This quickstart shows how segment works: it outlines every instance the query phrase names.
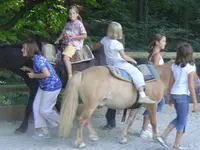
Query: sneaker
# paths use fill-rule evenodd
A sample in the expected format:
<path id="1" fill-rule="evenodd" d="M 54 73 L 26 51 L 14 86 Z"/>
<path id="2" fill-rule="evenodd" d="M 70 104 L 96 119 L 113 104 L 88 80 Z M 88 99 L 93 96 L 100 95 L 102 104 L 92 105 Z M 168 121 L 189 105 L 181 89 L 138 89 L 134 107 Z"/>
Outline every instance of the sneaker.
<path id="1" fill-rule="evenodd" d="M 173 150 L 187 150 L 187 147 L 180 147 L 182 146 L 177 147 L 173 146 Z"/>
<path id="2" fill-rule="evenodd" d="M 148 124 L 148 129 L 146 129 L 150 132 L 152 132 L 152 125 L 150 124 Z"/>
<path id="3" fill-rule="evenodd" d="M 156 102 L 152 100 L 147 96 L 142 98 L 141 97 L 139 98 L 138 103 L 143 103 L 152 104 L 156 103 Z"/>
<path id="4" fill-rule="evenodd" d="M 145 140 L 145 139 L 152 138 L 152 132 L 151 132 L 147 130 L 144 131 L 143 129 L 140 134 L 140 138 L 141 138 Z"/>
<path id="5" fill-rule="evenodd" d="M 32 136 L 34 139 L 47 139 L 51 138 L 49 133 L 46 134 L 37 132 Z"/>
<path id="6" fill-rule="evenodd" d="M 159 142 L 163 147 L 168 148 L 168 146 L 164 138 L 162 137 L 157 137 L 155 140 Z"/>

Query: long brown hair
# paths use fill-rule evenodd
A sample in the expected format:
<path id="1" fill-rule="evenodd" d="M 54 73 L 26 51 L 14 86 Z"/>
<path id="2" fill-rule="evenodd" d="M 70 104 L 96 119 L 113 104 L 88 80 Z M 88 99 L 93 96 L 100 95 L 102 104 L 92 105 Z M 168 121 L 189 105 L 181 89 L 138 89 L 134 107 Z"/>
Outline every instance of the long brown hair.
<path id="1" fill-rule="evenodd" d="M 73 5 L 69 7 L 67 11 L 67 12 L 69 16 L 69 11 L 72 9 L 74 9 L 78 15 L 78 18 L 77 19 L 82 22 L 82 16 L 81 18 L 79 11 L 80 13 L 80 10 L 78 6 L 79 5 Z M 71 21 L 69 17 L 67 18 L 67 22 L 70 22 Z"/>
<path id="2" fill-rule="evenodd" d="M 32 57 L 30 58 L 34 57 L 35 54 L 41 54 L 40 50 L 36 42 L 34 41 L 25 41 L 23 45 L 26 49 L 27 47 L 28 52 L 27 50 L 28 56 L 28 57 Z"/>
<path id="3" fill-rule="evenodd" d="M 177 51 L 176 55 L 175 64 L 182 67 L 185 67 L 187 63 L 192 64 L 190 65 L 194 65 L 195 61 L 193 57 L 193 50 L 192 46 L 188 43 L 182 43 L 177 46 Z"/>
<path id="4" fill-rule="evenodd" d="M 152 38 L 149 45 L 149 50 L 148 48 L 149 53 L 152 53 L 155 46 L 156 46 L 156 42 L 159 41 L 164 37 L 165 37 L 165 35 L 159 34 L 155 34 Z"/>

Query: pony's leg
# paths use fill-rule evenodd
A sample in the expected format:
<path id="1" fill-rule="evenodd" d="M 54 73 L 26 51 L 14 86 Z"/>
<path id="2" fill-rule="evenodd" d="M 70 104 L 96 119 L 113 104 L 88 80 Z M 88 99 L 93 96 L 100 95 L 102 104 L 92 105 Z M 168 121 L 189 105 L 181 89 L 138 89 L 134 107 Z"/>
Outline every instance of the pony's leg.
<path id="1" fill-rule="evenodd" d="M 86 147 L 86 145 L 83 141 L 83 137 L 82 133 L 83 127 L 90 119 L 91 115 L 92 115 L 96 108 L 96 107 L 97 106 L 93 107 L 91 105 L 89 106 L 93 108 L 88 108 L 86 105 L 86 108 L 84 104 L 84 109 L 80 116 L 79 118 L 78 116 L 78 122 L 77 135 L 76 142 L 75 142 L 78 147 L 78 148 L 82 148 Z"/>
<path id="2" fill-rule="evenodd" d="M 90 132 L 90 139 L 93 141 L 97 141 L 99 139 L 96 132 L 93 127 L 91 123 L 91 120 L 88 120 L 87 125 L 88 128 Z"/>
<path id="3" fill-rule="evenodd" d="M 56 110 L 60 113 L 61 107 L 61 103 L 58 99 L 55 105 Z"/>
<path id="4" fill-rule="evenodd" d="M 32 112 L 33 101 L 36 93 L 37 92 L 37 88 L 33 89 L 31 89 L 29 93 L 29 98 L 27 106 L 26 106 L 24 119 L 20 126 L 20 127 L 15 130 L 15 133 L 19 134 L 24 133 L 27 131 L 28 127 L 28 123 L 29 117 Z"/>
<path id="5" fill-rule="evenodd" d="M 129 116 L 127 120 L 127 124 L 125 128 L 122 133 L 120 141 L 120 144 L 126 143 L 127 141 L 127 137 L 128 131 L 132 124 L 134 120 L 139 109 L 132 109 L 129 114 Z"/>
<path id="6" fill-rule="evenodd" d="M 157 109 L 157 105 L 155 104 L 149 104 L 148 103 L 147 108 L 149 115 L 150 120 L 152 127 L 153 139 L 156 139 L 157 137 L 157 115 L 156 117 Z"/>

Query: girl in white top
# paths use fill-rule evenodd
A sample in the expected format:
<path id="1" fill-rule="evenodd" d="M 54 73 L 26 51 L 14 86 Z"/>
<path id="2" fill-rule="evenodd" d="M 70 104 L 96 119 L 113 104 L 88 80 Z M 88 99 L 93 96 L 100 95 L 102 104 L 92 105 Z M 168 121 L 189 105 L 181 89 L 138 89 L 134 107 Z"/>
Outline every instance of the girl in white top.
<path id="1" fill-rule="evenodd" d="M 154 65 L 163 65 L 164 63 L 164 61 L 161 54 L 161 51 L 165 49 L 166 43 L 166 37 L 163 35 L 159 34 L 155 34 L 152 38 L 150 43 L 149 46 L 149 52 L 148 61 L 149 61 Z M 143 125 L 142 130 L 140 136 L 142 139 L 146 139 L 150 137 L 151 139 L 152 135 L 152 128 L 150 124 L 150 120 L 149 117 L 148 112 L 146 109 L 145 112 L 143 114 L 144 118 L 143 121 Z M 161 112 L 163 107 L 165 103 L 165 101 L 164 96 L 158 104 L 157 107 L 157 112 Z"/>
<path id="2" fill-rule="evenodd" d="M 180 146 L 182 139 L 183 134 L 186 126 L 189 107 L 189 96 L 191 96 L 193 103 L 193 111 L 198 111 L 198 107 L 197 100 L 195 92 L 194 83 L 194 81 L 196 77 L 196 68 L 194 62 L 193 54 L 193 50 L 190 44 L 186 43 L 183 43 L 178 46 L 177 51 L 175 62 L 172 66 L 172 71 L 170 79 L 170 86 L 169 92 L 171 88 L 171 90 L 170 95 L 171 93 L 171 98 L 174 104 L 175 109 L 177 114 L 177 117 L 169 123 L 168 127 L 166 128 L 159 141 L 163 146 L 167 146 L 165 140 L 171 131 L 175 128 L 176 128 L 177 132 L 176 131 L 176 136 L 173 148 L 176 149 L 188 149 Z"/>
<path id="3" fill-rule="evenodd" d="M 121 39 L 123 34 L 122 31 L 122 27 L 119 23 L 115 22 L 111 22 L 109 25 L 107 32 L 107 36 L 102 39 L 100 43 L 94 43 L 92 49 L 96 49 L 103 45 L 104 46 L 104 50 L 106 57 L 106 62 L 107 64 L 121 69 L 127 72 L 131 77 L 133 82 L 139 93 L 139 98 L 138 103 L 156 103 L 153 101 L 147 96 L 144 91 L 145 83 L 143 75 L 134 65 L 131 64 L 136 64 L 137 62 L 133 59 L 125 54 L 123 45 L 117 40 L 120 39 Z"/>

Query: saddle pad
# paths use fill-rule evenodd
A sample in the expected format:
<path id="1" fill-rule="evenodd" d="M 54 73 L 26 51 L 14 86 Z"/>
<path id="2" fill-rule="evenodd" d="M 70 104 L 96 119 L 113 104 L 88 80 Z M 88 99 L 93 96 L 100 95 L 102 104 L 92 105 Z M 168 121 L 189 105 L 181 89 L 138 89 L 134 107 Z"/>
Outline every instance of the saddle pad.
<path id="1" fill-rule="evenodd" d="M 146 81 L 153 80 L 158 80 L 159 78 L 159 76 L 156 71 L 153 65 L 151 64 L 140 64 L 142 65 L 138 65 L 137 67 L 142 73 L 144 77 L 145 82 Z"/>
<path id="2" fill-rule="evenodd" d="M 133 83 L 132 82 L 132 80 L 129 74 L 125 71 L 121 69 L 111 66 L 106 66 L 110 71 L 113 76 L 117 78 L 125 81 Z"/>
<path id="3" fill-rule="evenodd" d="M 93 58 L 94 60 L 94 56 L 91 51 L 89 47 L 90 46 L 84 45 L 82 49 L 80 50 L 76 50 L 76 51 L 72 58 L 71 63 L 74 64 L 83 62 L 92 60 Z"/>
<path id="4" fill-rule="evenodd" d="M 140 64 L 142 65 L 138 65 L 137 68 L 142 72 L 144 76 L 144 80 L 147 81 L 154 80 L 158 80 L 159 78 L 159 76 L 156 71 L 153 65 L 151 64 Z M 132 80 L 129 74 L 125 71 L 121 69 L 111 66 L 106 66 L 110 71 L 113 76 L 117 78 L 125 81 L 132 82 Z"/>
<path id="5" fill-rule="evenodd" d="M 56 54 L 56 50 L 54 45 L 52 44 L 47 43 L 43 42 L 42 43 L 42 53 L 45 58 L 49 61 L 53 61 L 52 60 Z"/>

